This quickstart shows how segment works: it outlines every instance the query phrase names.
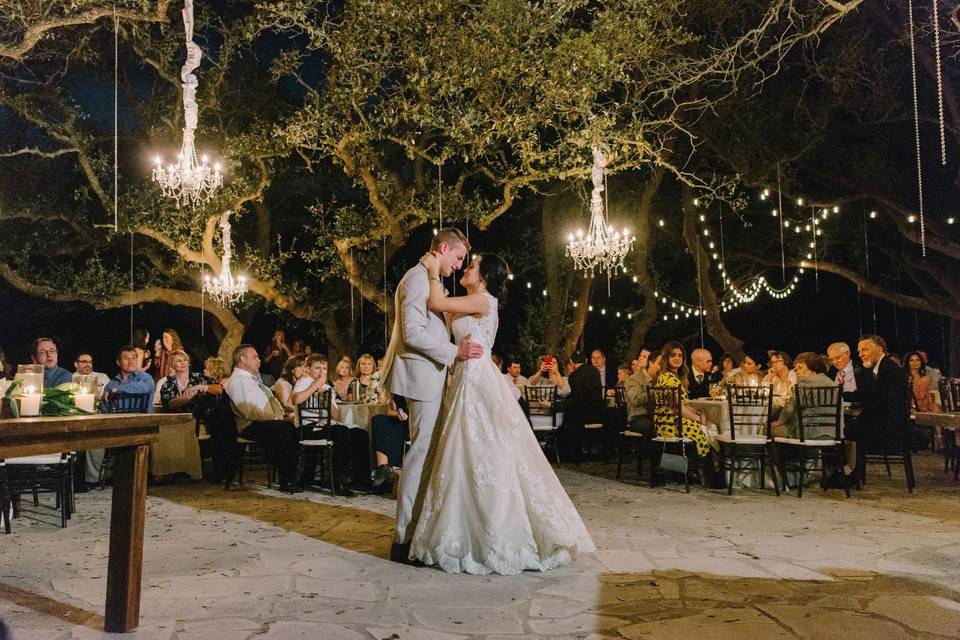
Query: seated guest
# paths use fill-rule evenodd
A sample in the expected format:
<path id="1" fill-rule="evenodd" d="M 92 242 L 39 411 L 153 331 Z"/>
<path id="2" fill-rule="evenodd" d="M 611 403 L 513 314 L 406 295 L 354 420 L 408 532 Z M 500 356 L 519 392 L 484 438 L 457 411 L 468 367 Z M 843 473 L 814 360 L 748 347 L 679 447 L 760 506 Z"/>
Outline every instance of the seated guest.
<path id="1" fill-rule="evenodd" d="M 283 407 L 266 385 L 259 378 L 260 360 L 255 348 L 248 344 L 241 344 L 233 352 L 233 372 L 225 382 L 224 389 L 227 393 L 236 419 L 238 434 L 246 439 L 265 443 L 272 456 L 280 478 L 280 490 L 287 493 L 295 493 L 303 489 L 293 481 L 298 462 L 299 434 L 290 420 L 285 420 Z"/>
<path id="2" fill-rule="evenodd" d="M 355 379 L 353 375 L 351 362 L 347 356 L 346 356 L 337 363 L 334 373 L 333 388 L 337 400 L 344 402 L 354 402 L 351 384 Z"/>
<path id="3" fill-rule="evenodd" d="M 925 355 L 918 351 L 913 351 L 906 354 L 904 358 L 907 367 L 909 402 L 911 411 L 926 412 L 941 412 L 941 407 L 931 397 L 931 392 L 933 388 L 933 378 L 927 366 Z M 939 452 L 943 447 L 943 428 L 938 426 L 933 429 L 934 450 Z"/>
<path id="4" fill-rule="evenodd" d="M 602 422 L 604 408 L 600 372 L 595 366 L 585 366 L 585 355 L 578 351 L 569 357 L 568 367 L 571 371 L 568 380 L 570 391 L 569 395 L 558 403 L 558 411 L 564 412 L 564 419 L 559 428 L 558 438 L 561 448 L 565 450 L 564 457 L 578 463 L 582 455 L 581 446 L 585 423 Z"/>
<path id="5" fill-rule="evenodd" d="M 151 375 L 139 369 L 139 359 L 134 346 L 124 346 L 119 349 L 116 362 L 119 370 L 118 374 L 104 386 L 101 404 L 101 412 L 110 412 L 110 400 L 113 395 L 118 393 L 133 394 L 148 394 L 151 398 L 154 394 L 155 384 Z M 98 482 L 104 457 L 103 449 L 87 450 L 84 472 L 85 482 L 92 483 Z M 153 403 L 148 401 L 146 405 L 146 413 L 153 413 L 154 409 Z"/>
<path id="6" fill-rule="evenodd" d="M 763 377 L 760 367 L 766 356 L 765 352 L 758 350 L 750 350 L 746 351 L 738 372 L 727 380 L 726 384 L 741 386 L 759 386 L 762 382 Z"/>
<path id="7" fill-rule="evenodd" d="M 521 364 L 516 357 L 509 359 L 509 364 L 506 375 L 504 374 L 505 379 L 512 385 L 518 389 L 520 389 L 527 384 L 527 378 L 521 375 Z"/>
<path id="8" fill-rule="evenodd" d="M 623 388 L 625 382 L 632 374 L 632 369 L 630 365 L 623 364 L 618 366 L 617 373 L 617 381 L 616 388 Z"/>
<path id="9" fill-rule="evenodd" d="M 719 377 L 714 375 L 711 371 L 713 366 L 712 355 L 707 349 L 701 348 L 696 348 L 691 352 L 690 359 L 691 364 L 687 382 L 689 397 L 693 399 L 709 398 L 710 385 L 719 382 Z"/>
<path id="10" fill-rule="evenodd" d="M 388 405 L 387 414 L 374 416 L 371 425 L 371 441 L 375 456 L 375 467 L 372 480 L 373 491 L 377 493 L 386 493 L 392 488 L 393 468 L 402 467 L 405 442 L 409 439 L 409 427 L 404 398 L 391 395 Z"/>
<path id="11" fill-rule="evenodd" d="M 194 414 L 198 420 L 205 421 L 212 417 L 218 397 L 223 392 L 223 385 L 230 374 L 230 366 L 220 357 L 208 357 L 204 362 L 203 376 L 205 385 L 205 390 L 194 399 Z"/>
<path id="12" fill-rule="evenodd" d="M 160 391 L 161 404 L 164 410 L 169 412 L 184 411 L 193 412 L 196 398 L 206 391 L 207 384 L 201 372 L 189 372 L 190 357 L 182 350 L 171 351 L 169 358 L 173 374 L 163 379 Z"/>
<path id="13" fill-rule="evenodd" d="M 763 378 L 763 384 L 771 386 L 773 398 L 772 402 L 775 416 L 779 414 L 787 399 L 793 396 L 793 387 L 796 382 L 797 375 L 793 368 L 793 363 L 789 355 L 781 351 L 772 351 L 769 355 L 769 367 L 767 375 Z"/>
<path id="14" fill-rule="evenodd" d="M 298 418 L 295 405 L 292 399 L 293 390 L 297 381 L 306 374 L 306 357 L 299 355 L 295 355 L 288 358 L 279 377 L 271 389 L 284 408 L 285 417 L 293 417 L 294 424 L 298 424 Z"/>
<path id="15" fill-rule="evenodd" d="M 557 397 L 561 397 L 569 395 L 570 389 L 567 379 L 562 376 L 559 371 L 559 363 L 556 357 L 550 356 L 548 361 L 546 356 L 539 356 L 537 363 L 537 372 L 527 379 L 526 386 L 535 387 L 546 387 L 551 386 L 557 388 Z"/>
<path id="16" fill-rule="evenodd" d="M 699 457 L 704 459 L 711 455 L 717 433 L 716 427 L 710 424 L 705 415 L 688 404 L 687 382 L 689 378 L 684 350 L 680 342 L 668 342 L 661 351 L 662 368 L 656 380 L 656 386 L 681 388 L 682 436 L 693 441 L 696 446 L 696 452 Z M 657 437 L 670 438 L 679 437 L 669 406 L 658 406 L 653 417 L 653 423 Z"/>
<path id="17" fill-rule="evenodd" d="M 263 350 L 264 355 L 263 360 L 263 376 L 269 376 L 271 384 L 278 379 L 283 369 L 283 366 L 292 355 L 290 349 L 285 340 L 285 333 L 281 328 L 274 331 L 271 341 Z"/>
<path id="18" fill-rule="evenodd" d="M 865 447 L 867 451 L 901 453 L 907 445 L 906 430 L 907 405 L 905 401 L 907 394 L 907 384 L 903 369 L 887 355 L 885 342 L 880 336 L 864 335 L 858 343 L 858 353 L 865 368 L 872 370 L 874 378 L 862 397 L 862 412 L 845 426 L 845 464 L 832 478 L 831 485 L 849 486 L 853 484 L 853 475 L 857 462 L 858 449 Z"/>
<path id="19" fill-rule="evenodd" d="M 365 490 L 369 487 L 369 439 L 366 431 L 361 428 L 351 428 L 334 422 L 331 426 L 333 432 L 328 434 L 325 426 L 312 428 L 302 433 L 302 439 L 330 438 L 333 443 L 333 490 L 336 495 L 348 497 L 354 495 L 349 487 Z M 300 405 L 313 395 L 331 389 L 327 381 L 327 359 L 321 354 L 313 354 L 307 358 L 307 373 L 296 382 L 291 399 L 295 405 Z M 300 480 L 305 485 L 315 484 L 317 457 L 314 452 L 308 450 L 304 456 L 303 468 Z M 331 393 L 330 406 L 319 411 L 324 412 L 329 411 L 330 418 L 335 422 L 340 416 L 336 393 Z M 347 364 L 341 360 L 337 367 Z"/>
<path id="20" fill-rule="evenodd" d="M 939 388 L 939 383 L 943 376 L 940 370 L 931 363 L 925 351 L 921 350 L 916 352 L 922 357 L 927 373 L 930 377 L 931 383 L 931 389 L 935 390 Z"/>
<path id="21" fill-rule="evenodd" d="M 719 382 L 724 383 L 730 378 L 740 371 L 735 365 L 735 361 L 732 355 L 733 354 L 725 353 L 721 355 L 719 375 Z"/>
<path id="22" fill-rule="evenodd" d="M 596 348 L 591 353 L 591 365 L 599 372 L 601 385 L 603 388 L 614 387 L 616 378 L 616 374 L 614 370 L 606 364 L 606 358 L 605 353 L 602 349 Z"/>
<path id="23" fill-rule="evenodd" d="M 643 366 L 624 381 L 624 391 L 626 398 L 628 414 L 628 425 L 631 431 L 643 434 L 646 439 L 652 438 L 652 420 L 649 414 L 648 393 L 648 386 L 652 385 L 658 376 L 662 359 L 660 355 L 650 361 L 651 350 L 644 348 L 636 360 L 639 366 Z"/>
<path id="24" fill-rule="evenodd" d="M 826 363 L 822 357 L 812 352 L 799 353 L 794 363 L 796 375 L 796 387 L 830 387 L 836 384 L 833 379 L 826 375 Z M 799 437 L 799 431 L 795 395 L 791 389 L 791 394 L 786 397 L 778 418 L 771 423 L 773 437 L 784 437 L 795 438 Z M 820 433 L 805 430 L 804 439 L 834 438 L 835 433 L 831 431 Z"/>
<path id="25" fill-rule="evenodd" d="M 367 353 L 360 356 L 357 361 L 356 381 L 359 381 L 360 396 L 357 400 L 363 402 L 373 402 L 379 399 L 381 392 L 379 382 L 379 378 L 376 374 L 377 369 L 377 365 L 376 361 L 372 355 Z"/>
<path id="26" fill-rule="evenodd" d="M 646 370 L 651 352 L 646 346 L 642 346 L 637 357 L 631 363 L 631 373 L 636 373 L 642 370 Z"/>
<path id="27" fill-rule="evenodd" d="M 52 339 L 45 337 L 41 337 L 34 340 L 32 347 L 32 360 L 34 364 L 42 364 L 44 367 L 44 388 L 49 388 L 72 381 L 72 374 L 64 368 L 58 366 L 58 349 L 56 344 Z"/>
<path id="28" fill-rule="evenodd" d="M 304 345 L 302 340 L 298 338 L 293 341 L 290 348 L 291 352 L 291 356 L 305 356 L 308 355 L 304 353 Z"/>
<path id="29" fill-rule="evenodd" d="M 835 342 L 828 346 L 827 354 L 832 366 L 826 374 L 833 378 L 837 384 L 843 386 L 843 399 L 848 402 L 861 402 L 873 378 L 872 372 L 852 360 L 850 346 L 842 342 Z"/>
<path id="30" fill-rule="evenodd" d="M 102 395 L 103 389 L 110 379 L 108 375 L 101 372 L 97 372 L 93 370 L 93 357 L 90 351 L 80 351 L 76 356 L 74 361 L 75 371 L 74 376 L 79 375 L 93 375 L 97 381 L 98 397 Z"/>

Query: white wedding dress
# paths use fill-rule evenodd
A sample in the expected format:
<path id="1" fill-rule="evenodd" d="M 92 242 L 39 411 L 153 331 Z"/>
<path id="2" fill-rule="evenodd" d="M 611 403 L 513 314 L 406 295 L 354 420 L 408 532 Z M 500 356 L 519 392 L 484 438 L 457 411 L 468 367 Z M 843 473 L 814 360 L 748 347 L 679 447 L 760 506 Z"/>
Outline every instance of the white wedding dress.
<path id="1" fill-rule="evenodd" d="M 480 574 L 516 574 L 525 570 L 547 570 L 571 562 L 577 553 L 591 552 L 596 549 L 579 515 L 545 457 L 509 384 L 489 358 L 498 327 L 498 302 L 488 293 L 489 311 L 481 316 L 457 316 L 451 324 L 457 344 L 466 335 L 484 347 L 484 356 L 456 364 L 445 396 L 435 459 L 421 514 L 410 546 L 410 557 L 429 565 L 438 565 L 446 572 Z"/>

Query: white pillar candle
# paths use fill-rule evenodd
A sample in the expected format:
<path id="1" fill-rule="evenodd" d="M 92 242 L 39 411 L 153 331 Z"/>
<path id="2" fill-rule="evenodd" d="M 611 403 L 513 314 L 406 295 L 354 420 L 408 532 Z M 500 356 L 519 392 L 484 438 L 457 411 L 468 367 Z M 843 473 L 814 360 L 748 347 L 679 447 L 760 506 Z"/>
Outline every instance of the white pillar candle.
<path id="1" fill-rule="evenodd" d="M 75 406 L 79 409 L 90 413 L 94 413 L 95 394 L 91 393 L 78 393 L 73 395 Z"/>
<path id="2" fill-rule="evenodd" d="M 28 416 L 38 416 L 40 413 L 40 407 L 42 394 L 26 394 L 20 397 L 20 415 L 25 417 Z"/>

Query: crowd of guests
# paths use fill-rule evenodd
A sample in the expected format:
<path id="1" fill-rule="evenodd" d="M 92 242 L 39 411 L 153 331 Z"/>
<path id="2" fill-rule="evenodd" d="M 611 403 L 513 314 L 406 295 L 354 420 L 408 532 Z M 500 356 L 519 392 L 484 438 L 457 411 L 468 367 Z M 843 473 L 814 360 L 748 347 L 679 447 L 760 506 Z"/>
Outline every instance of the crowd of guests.
<path id="1" fill-rule="evenodd" d="M 601 424 L 601 445 L 612 448 L 616 434 L 626 427 L 651 440 L 653 436 L 689 438 L 707 479 L 717 479 L 717 432 L 726 425 L 715 425 L 688 400 L 721 396 L 727 386 L 770 386 L 773 399 L 772 428 L 774 436 L 795 437 L 798 429 L 793 387 L 839 385 L 845 400 L 863 406 L 859 417 L 845 424 L 846 459 L 835 481 L 848 482 L 856 461 L 857 447 L 898 449 L 904 446 L 906 416 L 911 411 L 939 411 L 935 393 L 941 375 L 922 351 L 911 351 L 900 358 L 888 353 L 884 339 L 867 334 L 857 343 L 857 359 L 848 343 L 831 343 L 824 354 L 805 352 L 792 357 L 783 351 L 746 349 L 740 358 L 724 353 L 715 364 L 711 351 L 698 347 L 688 353 L 682 343 L 670 341 L 660 348 L 644 345 L 629 364 L 612 366 L 602 349 L 594 349 L 588 358 L 580 350 L 567 357 L 539 356 L 533 374 L 525 377 L 521 360 L 493 358 L 523 405 L 527 402 L 524 388 L 556 388 L 556 410 L 564 415 L 557 438 L 564 460 L 575 463 L 583 459 L 585 426 Z M 218 357 L 206 358 L 201 371 L 191 370 L 191 360 L 175 330 L 165 329 L 151 346 L 149 331 L 135 330 L 133 343 L 116 351 L 116 375 L 97 372 L 91 351 L 76 352 L 72 372 L 62 367 L 56 341 L 47 337 L 36 338 L 31 349 L 31 362 L 43 365 L 45 387 L 72 381 L 74 375 L 96 375 L 104 411 L 118 393 L 150 395 L 147 411 L 188 412 L 207 422 L 213 418 L 220 394 L 227 392 L 239 437 L 265 443 L 277 469 L 282 491 L 296 492 L 317 484 L 315 454 L 301 455 L 301 440 L 331 439 L 333 443 L 332 485 L 337 494 L 349 496 L 355 489 L 387 491 L 401 463 L 408 434 L 404 399 L 391 397 L 380 385 L 380 364 L 371 354 L 363 354 L 355 362 L 346 354 L 330 368 L 326 357 L 295 339 L 288 347 L 283 330 L 277 330 L 262 352 L 247 343 L 238 347 L 229 363 Z M 370 431 L 339 424 L 341 402 L 369 402 L 387 406 L 386 412 L 373 417 Z M 668 407 L 650 407 L 648 391 L 651 386 L 680 389 L 681 409 L 680 432 Z M 87 452 L 86 481 L 97 481 L 103 452 Z M 0 350 L 0 393 L 12 371 Z M 330 397 L 321 407 L 315 399 Z M 303 416 L 309 414 L 309 424 L 301 424 Z M 941 434 L 934 445 L 943 446 Z"/>

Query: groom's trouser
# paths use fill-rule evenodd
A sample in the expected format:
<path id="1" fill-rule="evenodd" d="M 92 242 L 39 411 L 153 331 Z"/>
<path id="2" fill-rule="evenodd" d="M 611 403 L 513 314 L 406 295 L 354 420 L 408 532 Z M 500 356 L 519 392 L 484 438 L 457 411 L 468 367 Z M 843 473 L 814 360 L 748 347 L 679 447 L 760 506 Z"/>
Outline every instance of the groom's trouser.
<path id="1" fill-rule="evenodd" d="M 411 444 L 404 458 L 397 498 L 397 542 L 408 543 L 412 537 L 419 519 L 426 487 L 429 481 L 433 464 L 434 444 L 434 428 L 437 422 L 443 395 L 439 393 L 437 399 L 426 401 L 408 399 L 409 428 Z"/>

